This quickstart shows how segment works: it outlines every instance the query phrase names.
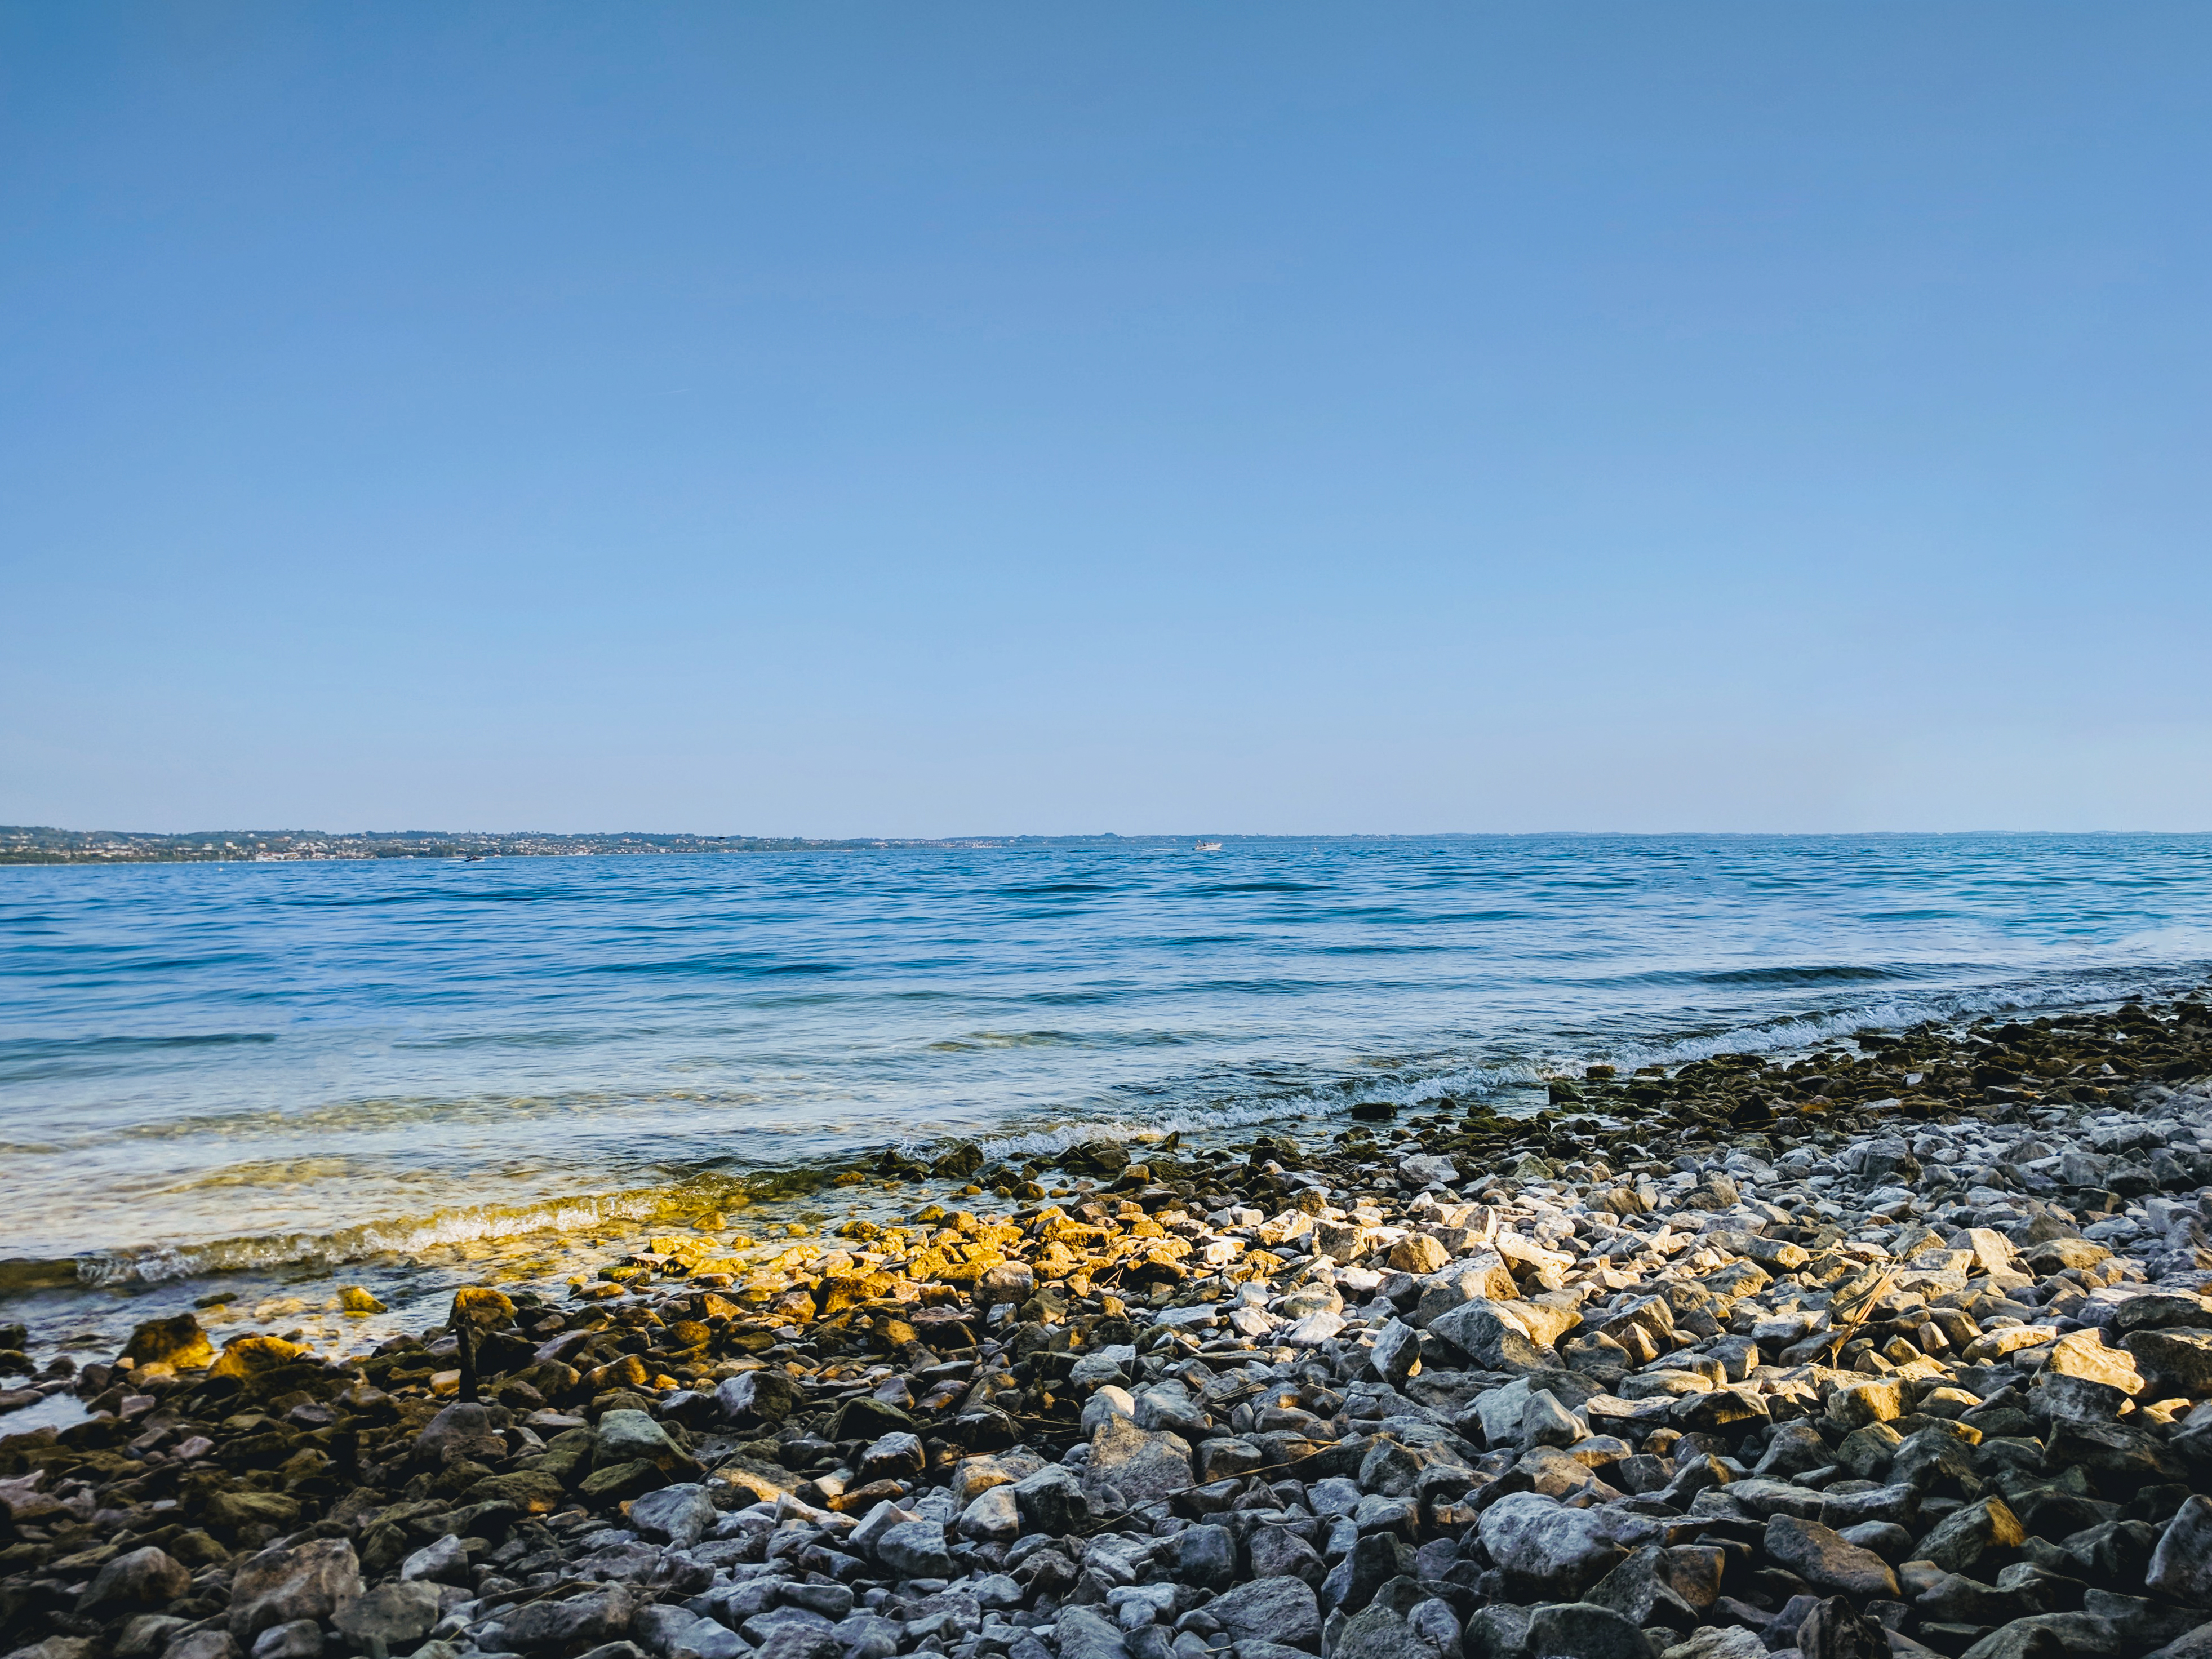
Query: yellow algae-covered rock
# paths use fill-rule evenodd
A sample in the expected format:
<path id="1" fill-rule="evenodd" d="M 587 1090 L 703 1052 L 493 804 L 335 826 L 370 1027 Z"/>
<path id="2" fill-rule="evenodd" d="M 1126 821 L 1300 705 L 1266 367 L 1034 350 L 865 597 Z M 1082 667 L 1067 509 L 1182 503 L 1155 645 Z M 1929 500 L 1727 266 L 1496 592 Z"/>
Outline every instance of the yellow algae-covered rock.
<path id="1" fill-rule="evenodd" d="M 1059 1243 L 1072 1247 L 1095 1247 L 1106 1243 L 1111 1236 L 1106 1229 L 1077 1221 L 1064 1215 L 1054 1215 L 1037 1228 L 1037 1237 L 1048 1243 Z"/>
<path id="2" fill-rule="evenodd" d="M 146 1322 L 137 1328 L 119 1356 L 141 1366 L 159 1363 L 175 1370 L 194 1369 L 210 1364 L 215 1358 L 213 1347 L 194 1315 L 187 1312 L 171 1318 Z"/>
<path id="3" fill-rule="evenodd" d="M 640 1357 L 635 1354 L 625 1354 L 612 1362 L 586 1373 L 586 1382 L 594 1394 L 615 1389 L 638 1389 L 653 1386 L 654 1373 Z"/>
<path id="4" fill-rule="evenodd" d="M 1056 1241 L 1048 1244 L 1034 1257 L 1031 1264 L 1037 1277 L 1049 1279 L 1064 1278 L 1079 1267 L 1088 1266 L 1088 1259 Z"/>
<path id="5" fill-rule="evenodd" d="M 359 1286 L 346 1286 L 340 1291 L 337 1300 L 341 1310 L 350 1315 L 371 1315 L 387 1311 L 386 1306 L 366 1289 Z"/>
<path id="6" fill-rule="evenodd" d="M 515 1304 L 501 1291 L 486 1286 L 465 1286 L 456 1291 L 447 1320 L 449 1328 L 459 1329 L 464 1322 L 479 1330 L 495 1330 L 513 1322 L 516 1316 Z"/>
<path id="7" fill-rule="evenodd" d="M 288 1364 L 310 1352 L 307 1347 L 272 1336 L 247 1334 L 230 1339 L 210 1370 L 213 1376 L 246 1377 Z"/>
<path id="8" fill-rule="evenodd" d="M 949 1239 L 918 1253 L 908 1262 L 907 1273 L 912 1279 L 931 1280 L 958 1286 L 972 1285 L 983 1273 L 1006 1259 L 1003 1253 L 992 1247 Z"/>
<path id="9" fill-rule="evenodd" d="M 899 1281 L 895 1276 L 883 1272 L 863 1274 L 840 1274 L 826 1277 L 815 1295 L 819 1312 L 826 1317 L 866 1302 L 891 1297 Z"/>

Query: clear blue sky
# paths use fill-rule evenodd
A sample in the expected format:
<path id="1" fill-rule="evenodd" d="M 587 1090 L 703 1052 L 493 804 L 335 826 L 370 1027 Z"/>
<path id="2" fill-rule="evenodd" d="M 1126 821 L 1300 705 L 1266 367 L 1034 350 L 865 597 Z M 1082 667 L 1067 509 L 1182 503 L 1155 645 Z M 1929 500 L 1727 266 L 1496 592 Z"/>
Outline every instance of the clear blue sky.
<path id="1" fill-rule="evenodd" d="M 2212 11 L 2199 4 L 837 5 L 33 4 L 0 7 L 0 820 L 88 827 L 625 828 L 812 834 L 1610 829 L 2212 828 L 2208 250 Z"/>

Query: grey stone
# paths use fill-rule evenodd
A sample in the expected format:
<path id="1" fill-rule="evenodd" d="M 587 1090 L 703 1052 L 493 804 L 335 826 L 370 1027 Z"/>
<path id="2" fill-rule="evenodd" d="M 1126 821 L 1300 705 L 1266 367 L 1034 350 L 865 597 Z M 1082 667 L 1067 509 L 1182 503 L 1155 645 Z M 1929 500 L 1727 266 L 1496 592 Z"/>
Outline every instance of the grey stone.
<path id="1" fill-rule="evenodd" d="M 1133 1506 L 1168 1498 L 1194 1484 L 1189 1443 L 1173 1431 L 1146 1430 L 1134 1422 L 1115 1415 L 1101 1424 L 1091 1437 L 1090 1457 L 1081 1478 L 1085 1495 L 1096 1498 L 1103 1487 L 1110 1486 Z"/>
<path id="2" fill-rule="evenodd" d="M 293 1547 L 266 1549 L 239 1565 L 233 1577 L 227 1623 L 231 1637 L 246 1643 L 270 1626 L 299 1619 L 327 1619 L 342 1602 L 361 1595 L 363 1587 L 357 1559 L 349 1540 L 315 1540 Z"/>
<path id="3" fill-rule="evenodd" d="M 1248 1548 L 1254 1577 L 1293 1577 L 1318 1588 L 1328 1571 L 1327 1564 L 1310 1545 L 1285 1527 L 1262 1527 L 1252 1534 Z"/>
<path id="4" fill-rule="evenodd" d="M 1083 1480 L 1064 1466 L 1052 1465 L 1013 1484 L 1012 1489 L 1024 1530 L 1059 1536 L 1077 1531 L 1088 1522 L 1091 1510 Z"/>
<path id="5" fill-rule="evenodd" d="M 237 1659 L 240 1649 L 227 1630 L 220 1628 L 199 1629 L 173 1642 L 163 1651 L 162 1659 Z M 39 1659 L 89 1659 L 94 1647 L 88 1641 L 76 1644 L 72 1652 L 58 1647 L 70 1638 L 53 1638 L 21 1652 L 26 1655 L 39 1655 Z"/>
<path id="6" fill-rule="evenodd" d="M 1188 1528 L 1159 1543 L 1158 1555 L 1177 1580 L 1202 1589 L 1218 1590 L 1227 1588 L 1237 1577 L 1238 1556 L 1236 1540 L 1224 1526 L 1199 1525 Z"/>
<path id="7" fill-rule="evenodd" d="M 424 1579 L 459 1581 L 465 1574 L 468 1565 L 467 1553 L 460 1537 L 448 1533 L 407 1557 L 402 1564 L 399 1577 L 408 1581 Z"/>
<path id="8" fill-rule="evenodd" d="M 1881 1556 L 1848 1542 L 1833 1530 L 1817 1522 L 1778 1514 L 1768 1520 L 1764 1540 L 1767 1554 L 1819 1590 L 1863 1599 L 1873 1595 L 1895 1600 L 1899 1593 L 1896 1575 Z"/>
<path id="9" fill-rule="evenodd" d="M 1334 1633 L 1332 1659 L 1406 1659 L 1416 1650 L 1416 1640 L 1405 1618 L 1395 1610 L 1380 1605 L 1371 1605 L 1346 1619 Z"/>
<path id="10" fill-rule="evenodd" d="M 1839 1596 L 1823 1600 L 1807 1613 L 1798 1627 L 1796 1643 L 1803 1659 L 1890 1659 L 1891 1648 L 1883 1626 L 1855 1609 L 1849 1601 Z"/>
<path id="11" fill-rule="evenodd" d="M 1757 1634 L 1745 1626 L 1708 1626 L 1701 1627 L 1686 1640 L 1664 1649 L 1661 1659 L 1765 1659 L 1767 1650 Z"/>
<path id="12" fill-rule="evenodd" d="M 1135 1413 L 1135 1401 L 1125 1388 L 1110 1383 L 1102 1386 L 1085 1402 L 1080 1425 L 1085 1436 L 1091 1436 L 1109 1418 L 1116 1416 L 1133 1419 Z"/>
<path id="13" fill-rule="evenodd" d="M 1370 1353 L 1370 1361 L 1379 1376 L 1395 1389 L 1407 1381 L 1419 1358 L 1420 1333 L 1412 1327 L 1395 1318 L 1382 1328 Z"/>
<path id="14" fill-rule="evenodd" d="M 1524 1659 L 1528 1652 L 1528 1635 L 1534 1612 L 1528 1607 L 1508 1602 L 1493 1601 L 1470 1614 L 1462 1632 L 1462 1646 L 1467 1659 Z"/>
<path id="15" fill-rule="evenodd" d="M 772 1632 L 757 1650 L 757 1659 L 842 1659 L 843 1650 L 836 1634 L 831 1631 L 787 1626 Z"/>
<path id="16" fill-rule="evenodd" d="M 1121 1629 L 1095 1607 L 1082 1606 L 1063 1608 L 1058 1620 L 1056 1634 L 1060 1659 L 1127 1659 L 1127 1650 Z"/>
<path id="17" fill-rule="evenodd" d="M 1297 1577 L 1257 1580 L 1224 1592 L 1206 1606 L 1206 1611 L 1233 1640 L 1262 1639 L 1310 1650 L 1318 1644 L 1321 1631 L 1321 1609 L 1313 1588 Z"/>
<path id="18" fill-rule="evenodd" d="M 1986 1498 L 1946 1517 L 1919 1541 L 1918 1554 L 1948 1571 L 1971 1572 L 1987 1551 L 2015 1549 L 2025 1540 L 2026 1529 L 2000 1498 Z"/>
<path id="19" fill-rule="evenodd" d="M 629 1524 L 643 1537 L 681 1549 L 690 1549 L 714 1527 L 719 1516 L 704 1485 L 680 1483 L 660 1488 L 638 1498 L 630 1504 Z"/>
<path id="20" fill-rule="evenodd" d="M 1481 1540 L 1497 1565 L 1541 1590 L 1547 1597 L 1572 1600 L 1609 1572 L 1626 1554 L 1607 1529 L 1606 1519 L 1596 1510 L 1565 1508 L 1556 1500 L 1531 1492 L 1502 1498 L 1484 1512 L 1478 1527 Z"/>
<path id="21" fill-rule="evenodd" d="M 2148 1656 L 2145 1659 L 2212 1659 L 2212 1621 L 2199 1626 Z"/>
<path id="22" fill-rule="evenodd" d="M 835 1628 L 832 1621 L 809 1609 L 791 1606 L 777 1606 L 744 1619 L 738 1629 L 747 1639 L 763 1648 L 781 1633 L 795 1631 L 812 1635 L 830 1636 Z"/>
<path id="23" fill-rule="evenodd" d="M 301 1620 L 268 1627 L 255 1641 L 251 1650 L 251 1659 L 320 1659 L 325 1642 L 321 1626 L 313 1620 Z"/>
<path id="24" fill-rule="evenodd" d="M 2153 1592 L 2195 1607 L 2212 1606 L 2212 1501 L 2200 1493 L 2187 1498 L 2165 1528 L 2150 1563 L 2144 1583 Z"/>
<path id="25" fill-rule="evenodd" d="M 844 1650 L 846 1659 L 890 1659 L 899 1651 L 904 1635 L 904 1626 L 872 1613 L 856 1613 L 840 1622 L 833 1634 Z"/>
<path id="26" fill-rule="evenodd" d="M 1588 1431 L 1550 1393 L 1531 1393 L 1524 1407 L 1519 1429 L 1522 1445 L 1566 1447 L 1588 1436 Z"/>
<path id="27" fill-rule="evenodd" d="M 1486 1390 L 1476 1397 L 1472 1408 L 1481 1426 L 1486 1444 L 1498 1448 L 1517 1444 L 1520 1425 L 1532 1391 L 1526 1379 L 1517 1379 L 1511 1383 Z"/>
<path id="28" fill-rule="evenodd" d="M 1023 1524 L 1017 1494 L 1012 1486 L 1002 1485 L 984 1489 L 963 1511 L 956 1526 L 960 1535 L 971 1540 L 1011 1542 L 1021 1534 Z"/>
<path id="29" fill-rule="evenodd" d="M 658 1422 L 641 1410 L 624 1407 L 603 1412 L 593 1431 L 594 1456 L 598 1466 L 603 1468 L 633 1461 L 647 1461 L 665 1468 L 689 1460 Z"/>
<path id="30" fill-rule="evenodd" d="M 884 1565 L 903 1578 L 950 1577 L 951 1564 L 941 1523 L 930 1520 L 914 1520 L 892 1526 L 876 1541 L 875 1554 Z"/>
<path id="31" fill-rule="evenodd" d="M 1827 1465 L 1834 1461 L 1826 1441 L 1810 1422 L 1799 1419 L 1778 1425 L 1753 1471 L 1757 1475 L 1782 1480 Z"/>
<path id="32" fill-rule="evenodd" d="M 635 1604 L 632 1590 L 620 1583 L 556 1601 L 529 1602 L 504 1612 L 501 1618 L 502 1649 L 526 1653 L 617 1639 L 626 1636 L 635 1614 Z"/>
<path id="33" fill-rule="evenodd" d="M 462 1455 L 479 1455 L 486 1451 L 503 1455 L 506 1443 L 491 1425 L 489 1408 L 481 1403 L 460 1401 L 447 1406 L 419 1431 L 413 1444 L 416 1457 L 432 1463 L 449 1462 Z"/>
<path id="34" fill-rule="evenodd" d="M 1319 1588 L 1319 1601 L 1324 1612 L 1350 1613 L 1362 1610 L 1385 1583 L 1407 1573 L 1413 1566 L 1413 1553 L 1400 1540 L 1386 1532 L 1352 1536 L 1349 1547 L 1327 1574 Z"/>
<path id="35" fill-rule="evenodd" d="M 1642 1631 L 1626 1617 L 1611 1608 L 1588 1602 L 1566 1602 L 1538 1607 L 1531 1618 L 1528 1634 L 1529 1652 L 1544 1659 L 1652 1659 L 1650 1645 Z"/>
<path id="36" fill-rule="evenodd" d="M 872 1508 L 848 1535 L 848 1544 L 863 1555 L 873 1555 L 878 1540 L 893 1527 L 917 1519 L 917 1516 L 891 1503 L 885 1503 Z"/>
<path id="37" fill-rule="evenodd" d="M 971 1589 L 981 1609 L 1012 1609 L 1022 1606 L 1025 1599 L 1019 1584 L 1009 1575 L 1003 1573 L 983 1574 L 974 1580 Z"/>
<path id="38" fill-rule="evenodd" d="M 1237 1437 L 1218 1436 L 1200 1442 L 1196 1448 L 1197 1479 L 1201 1485 L 1256 1471 L 1268 1462 L 1267 1455 L 1255 1442 Z"/>
<path id="39" fill-rule="evenodd" d="M 1135 1423 L 1144 1430 L 1165 1430 L 1188 1436 L 1202 1436 L 1210 1427 L 1207 1416 L 1179 1383 L 1164 1383 L 1146 1389 L 1135 1395 Z"/>
<path id="40" fill-rule="evenodd" d="M 1917 1546 L 1911 1532 L 1896 1522 L 1870 1521 L 1837 1528 L 1839 1536 L 1854 1546 L 1872 1551 L 1893 1565 L 1913 1557 Z"/>
<path id="41" fill-rule="evenodd" d="M 169 1614 L 146 1614 L 130 1620 L 117 1639 L 114 1650 L 114 1659 L 155 1659 L 189 1621 Z"/>
<path id="42" fill-rule="evenodd" d="M 1451 1604 L 1439 1597 L 1429 1597 L 1414 1605 L 1406 1615 L 1406 1622 L 1414 1641 L 1413 1652 L 1419 1656 L 1433 1656 L 1433 1659 L 1462 1659 L 1462 1625 Z"/>
<path id="43" fill-rule="evenodd" d="M 1409 1321 L 1417 1329 L 1427 1329 L 1443 1313 L 1476 1299 L 1510 1299 L 1518 1295 L 1517 1287 L 1502 1261 L 1495 1259 L 1472 1267 L 1449 1269 L 1425 1281 Z"/>
<path id="44" fill-rule="evenodd" d="M 883 1480 L 909 1480 L 920 1475 L 926 1467 L 927 1455 L 921 1439 L 909 1431 L 896 1431 L 881 1436 L 862 1450 L 857 1473 L 861 1483 Z"/>
<path id="45" fill-rule="evenodd" d="M 1086 1352 L 1074 1362 L 1068 1378 L 1072 1387 L 1090 1391 L 1103 1385 L 1125 1383 L 1127 1379 L 1127 1365 L 1133 1358 L 1133 1349 L 1127 1346 L 1110 1346 Z"/>
<path id="46" fill-rule="evenodd" d="M 163 1605 L 191 1592 L 191 1571 L 158 1547 L 146 1547 L 118 1555 L 102 1565 L 78 1599 L 77 1610 L 110 1615 L 131 1609 Z"/>
<path id="47" fill-rule="evenodd" d="M 663 1548 L 633 1539 L 607 1546 L 592 1553 L 572 1564 L 572 1576 L 595 1580 L 642 1583 L 655 1577 L 662 1565 Z"/>
<path id="48" fill-rule="evenodd" d="M 380 1642 L 386 1650 L 410 1649 L 422 1641 L 439 1621 L 441 1602 L 437 1585 L 423 1582 L 395 1580 L 378 1585 L 337 1608 L 332 1618 L 333 1626 L 361 1651 L 368 1652 Z"/>
<path id="49" fill-rule="evenodd" d="M 716 1402 L 723 1416 L 732 1422 L 752 1421 L 779 1423 L 805 1402 L 805 1394 L 785 1371 L 765 1368 L 725 1379 L 716 1387 Z"/>
<path id="50" fill-rule="evenodd" d="M 653 1654 L 667 1655 L 700 1615 L 685 1607 L 676 1604 L 650 1604 L 640 1607 L 632 1621 L 631 1638 Z"/>
<path id="51" fill-rule="evenodd" d="M 1485 1370 L 1531 1374 L 1559 1369 L 1554 1352 L 1535 1344 L 1516 1326 L 1508 1322 L 1486 1303 L 1471 1301 L 1437 1316 L 1428 1327 L 1431 1334 L 1440 1337 L 1466 1354 Z"/>
<path id="52" fill-rule="evenodd" d="M 699 1618 L 690 1624 L 672 1642 L 668 1650 L 669 1659 L 738 1659 L 750 1650 L 735 1632 L 711 1619 Z"/>
<path id="53" fill-rule="evenodd" d="M 1650 1544 L 1634 1552 L 1584 1594 L 1589 1602 L 1613 1609 L 1641 1629 L 1661 1626 L 1680 1632 L 1689 1632 L 1698 1624 L 1700 1612 L 1679 1593 L 1669 1581 L 1669 1561 L 1665 1548 Z"/>
<path id="54" fill-rule="evenodd" d="M 855 1598 L 852 1589 L 842 1583 L 787 1583 L 779 1593 L 784 1605 L 800 1607 L 835 1621 L 842 1620 L 852 1613 Z"/>
<path id="55" fill-rule="evenodd" d="M 2212 1330 L 2163 1328 L 2130 1331 L 2121 1341 L 2121 1346 L 2134 1357 L 2138 1371 L 2149 1382 L 2156 1395 L 2189 1395 L 2199 1397 L 2212 1392 Z"/>

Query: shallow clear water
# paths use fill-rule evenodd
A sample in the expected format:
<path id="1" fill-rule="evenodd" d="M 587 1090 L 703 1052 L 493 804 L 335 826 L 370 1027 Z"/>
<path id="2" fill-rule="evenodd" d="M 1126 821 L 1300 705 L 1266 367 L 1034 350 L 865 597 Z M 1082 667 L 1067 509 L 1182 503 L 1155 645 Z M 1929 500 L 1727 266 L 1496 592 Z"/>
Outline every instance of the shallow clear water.
<path id="1" fill-rule="evenodd" d="M 1137 840 L 719 856 L 0 869 L 0 1255 L 20 1264 L 77 1258 L 85 1281 L 142 1285 L 220 1269 L 349 1260 L 483 1238 L 625 1227 L 674 1188 L 707 1202 L 735 1177 L 886 1144 L 979 1135 L 1003 1152 L 1055 1145 L 1071 1124 L 1203 1133 L 1260 1123 L 1295 1129 L 1361 1098 L 1488 1093 L 1511 1109 L 1547 1066 L 1803 1045 L 1860 1026 L 1954 1012 L 2091 1002 L 2200 982 L 2212 957 L 2212 837 L 1557 837 L 1231 841 L 1218 852 Z"/>

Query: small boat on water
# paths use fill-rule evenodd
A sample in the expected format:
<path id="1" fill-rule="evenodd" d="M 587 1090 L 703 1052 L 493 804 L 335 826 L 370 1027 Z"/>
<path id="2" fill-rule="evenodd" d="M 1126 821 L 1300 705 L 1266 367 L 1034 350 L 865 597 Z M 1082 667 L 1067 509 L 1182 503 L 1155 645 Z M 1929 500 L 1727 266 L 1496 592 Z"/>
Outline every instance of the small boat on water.
<path id="1" fill-rule="evenodd" d="M 1218 841 L 1200 841 L 1194 843 L 1193 851 L 1202 852 L 1221 851 L 1223 843 Z"/>

